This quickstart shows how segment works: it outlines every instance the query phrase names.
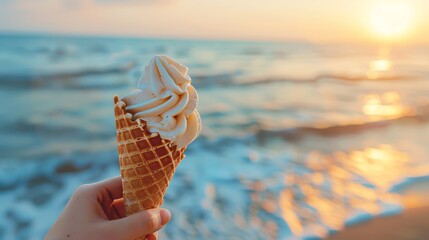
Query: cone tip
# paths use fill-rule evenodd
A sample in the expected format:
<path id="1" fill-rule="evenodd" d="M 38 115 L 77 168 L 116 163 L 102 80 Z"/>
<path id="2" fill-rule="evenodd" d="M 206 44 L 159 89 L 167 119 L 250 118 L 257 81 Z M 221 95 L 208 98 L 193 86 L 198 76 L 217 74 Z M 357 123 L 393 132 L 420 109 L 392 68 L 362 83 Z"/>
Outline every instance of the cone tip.
<path id="1" fill-rule="evenodd" d="M 130 119 L 132 119 L 132 114 L 130 113 L 126 113 L 125 116 L 125 118 Z"/>
<path id="2" fill-rule="evenodd" d="M 122 101 L 118 101 L 116 104 L 119 108 L 125 111 L 126 105 L 126 103 Z"/>

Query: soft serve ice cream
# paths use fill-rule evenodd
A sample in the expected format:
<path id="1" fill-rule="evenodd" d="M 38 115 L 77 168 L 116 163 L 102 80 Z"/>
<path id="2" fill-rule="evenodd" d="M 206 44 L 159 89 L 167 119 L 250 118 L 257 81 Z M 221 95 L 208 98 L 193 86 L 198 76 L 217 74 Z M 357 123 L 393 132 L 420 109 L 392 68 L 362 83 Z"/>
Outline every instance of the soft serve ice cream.
<path id="1" fill-rule="evenodd" d="M 114 109 L 119 161 L 126 215 L 131 215 L 141 211 L 160 207 L 169 184 L 179 164 L 185 157 L 186 146 L 196 138 L 201 128 L 201 120 L 196 108 L 198 101 L 198 96 L 187 73 L 188 68 L 165 56 L 155 56 L 151 60 L 138 84 L 138 88 L 120 101 L 118 96 L 114 96 Z M 137 239 L 147 239 L 143 236 Z"/>
<path id="2" fill-rule="evenodd" d="M 188 74 L 188 68 L 178 63 L 174 60 L 166 56 L 154 56 L 151 60 L 138 84 L 138 88 L 122 99 L 126 105 L 125 110 L 133 115 L 134 120 L 140 119 L 146 122 L 148 130 L 153 133 L 158 133 L 160 137 L 171 141 L 180 148 L 185 147 L 197 137 L 201 129 L 201 120 L 197 110 L 198 96 L 196 90 L 191 84 L 191 79 Z"/>

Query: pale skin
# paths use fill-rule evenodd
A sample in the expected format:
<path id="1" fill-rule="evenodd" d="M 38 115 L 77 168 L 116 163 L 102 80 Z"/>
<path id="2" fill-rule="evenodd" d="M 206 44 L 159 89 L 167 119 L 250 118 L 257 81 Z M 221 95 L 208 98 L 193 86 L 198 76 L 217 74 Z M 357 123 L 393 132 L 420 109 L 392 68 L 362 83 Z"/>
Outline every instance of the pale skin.
<path id="1" fill-rule="evenodd" d="M 144 211 L 125 217 L 125 209 L 123 200 L 121 179 L 119 176 L 95 183 L 82 185 L 74 192 L 62 213 L 44 238 L 46 240 L 78 240 L 82 239 L 103 240 L 107 239 L 116 240 L 133 240 L 141 236 L 146 236 L 147 240 L 157 240 L 157 231 L 170 221 L 171 216 L 169 210 L 157 208 Z"/>

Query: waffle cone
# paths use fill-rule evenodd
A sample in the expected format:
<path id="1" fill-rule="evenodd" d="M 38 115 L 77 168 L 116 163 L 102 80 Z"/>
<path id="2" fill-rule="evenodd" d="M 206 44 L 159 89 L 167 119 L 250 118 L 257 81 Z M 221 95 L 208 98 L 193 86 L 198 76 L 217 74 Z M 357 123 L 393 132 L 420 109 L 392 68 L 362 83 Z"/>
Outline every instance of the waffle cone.
<path id="1" fill-rule="evenodd" d="M 127 216 L 147 209 L 156 208 L 162 205 L 164 196 L 173 175 L 179 163 L 185 157 L 184 152 L 186 147 L 179 149 L 170 141 L 162 138 L 156 133 L 152 133 L 148 131 L 145 121 L 139 120 L 133 122 L 131 114 L 125 111 L 126 106 L 124 102 L 120 101 L 118 96 L 114 96 L 114 107 L 117 135 L 118 150 L 121 175 L 122 179 L 124 202 Z"/>

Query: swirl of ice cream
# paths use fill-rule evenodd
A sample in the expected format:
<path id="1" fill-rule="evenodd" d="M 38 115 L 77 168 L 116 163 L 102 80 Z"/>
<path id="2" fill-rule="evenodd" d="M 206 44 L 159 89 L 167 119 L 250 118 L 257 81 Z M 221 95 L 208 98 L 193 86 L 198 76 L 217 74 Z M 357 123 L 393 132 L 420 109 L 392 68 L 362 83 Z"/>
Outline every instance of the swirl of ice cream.
<path id="1" fill-rule="evenodd" d="M 166 56 L 154 56 L 151 60 L 138 84 L 138 88 L 122 99 L 127 105 L 126 110 L 133 115 L 133 120 L 140 119 L 145 121 L 149 131 L 159 133 L 161 138 L 169 140 L 176 144 L 180 148 L 186 146 L 197 137 L 201 129 L 201 120 L 197 110 L 198 96 L 196 90 L 191 84 L 191 79 L 187 73 L 189 68 L 178 63 L 174 60 Z"/>

